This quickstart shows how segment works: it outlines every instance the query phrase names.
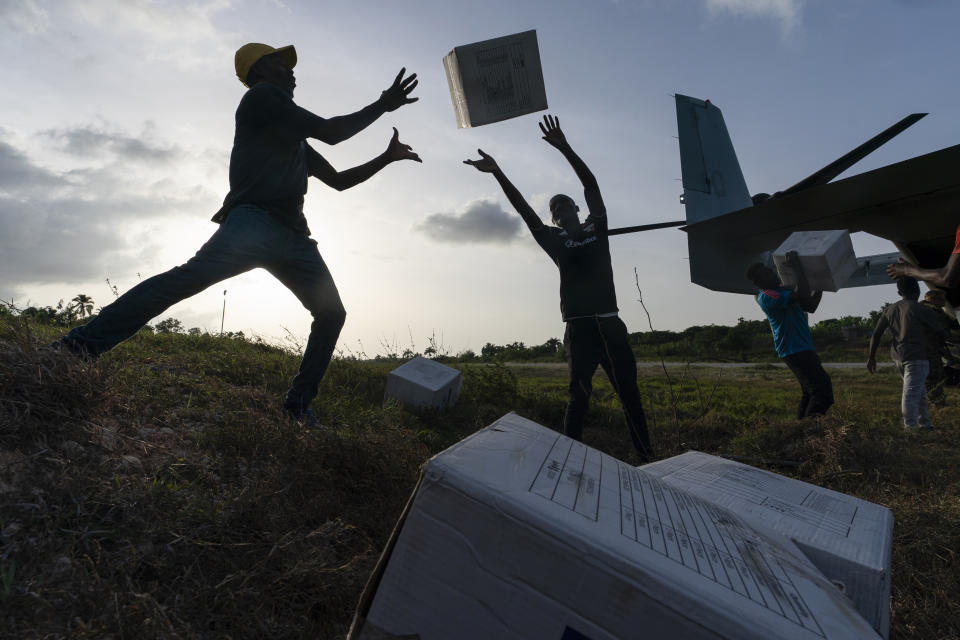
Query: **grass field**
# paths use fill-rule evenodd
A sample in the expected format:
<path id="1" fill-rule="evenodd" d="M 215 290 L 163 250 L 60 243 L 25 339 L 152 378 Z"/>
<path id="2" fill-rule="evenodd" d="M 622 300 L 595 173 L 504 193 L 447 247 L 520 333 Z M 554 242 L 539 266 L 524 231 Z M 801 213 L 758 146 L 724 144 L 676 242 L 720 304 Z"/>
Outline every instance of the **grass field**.
<path id="1" fill-rule="evenodd" d="M 365 582 L 426 458 L 511 411 L 556 428 L 565 405 L 566 371 L 562 368 L 464 364 L 465 389 L 456 407 L 445 416 L 419 416 L 381 401 L 387 373 L 397 364 L 335 360 L 314 407 L 324 429 L 310 433 L 283 418 L 279 402 L 299 358 L 277 347 L 208 335 L 140 334 L 92 365 L 36 347 L 52 340 L 60 330 L 10 315 L 0 319 L 0 638 L 338 638 L 344 635 Z M 891 507 L 896 519 L 893 553 L 892 638 L 960 638 L 960 561 L 960 389 L 948 389 L 948 406 L 934 409 L 935 433 L 908 434 L 899 425 L 899 378 L 889 369 L 870 377 L 865 370 L 832 370 L 838 403 L 824 420 L 799 422 L 792 419 L 799 389 L 788 370 L 761 365 L 739 370 L 642 368 L 640 382 L 658 458 L 693 449 L 747 459 L 760 466 Z M 635 461 L 615 396 L 600 372 L 584 436 L 586 443 L 629 462 Z"/>

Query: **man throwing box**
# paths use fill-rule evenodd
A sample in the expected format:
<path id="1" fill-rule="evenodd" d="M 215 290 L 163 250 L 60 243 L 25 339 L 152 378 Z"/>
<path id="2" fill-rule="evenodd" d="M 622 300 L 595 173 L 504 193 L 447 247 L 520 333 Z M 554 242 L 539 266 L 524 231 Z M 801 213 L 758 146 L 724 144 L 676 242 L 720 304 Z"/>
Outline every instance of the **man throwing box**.
<path id="1" fill-rule="evenodd" d="M 327 368 L 346 315 L 336 287 L 311 235 L 302 209 L 310 175 L 340 192 L 363 182 L 393 162 L 403 160 L 421 161 L 411 147 L 399 141 L 396 128 L 386 150 L 368 162 L 339 172 L 305 141 L 310 137 L 332 145 L 348 139 L 369 126 L 382 115 L 419 99 L 408 96 L 417 85 L 416 74 L 404 78 L 404 68 L 376 101 L 352 114 L 325 119 L 293 103 L 297 55 L 293 46 L 275 47 L 251 42 L 236 51 L 235 66 L 238 79 L 248 88 L 237 109 L 235 137 L 230 162 L 230 191 L 213 220 L 221 226 L 187 263 L 144 281 L 107 306 L 88 324 L 75 328 L 56 345 L 93 359 L 136 333 L 147 322 L 172 305 L 221 281 L 260 266 L 266 269 L 291 290 L 314 317 L 300 369 L 283 401 L 285 409 L 295 419 L 313 427 L 315 419 L 309 408 Z"/>
<path id="2" fill-rule="evenodd" d="M 754 263 L 748 270 L 746 275 L 760 290 L 756 300 L 765 313 L 772 330 L 776 350 L 778 355 L 793 372 L 801 386 L 802 393 L 797 412 L 798 419 L 825 414 L 834 401 L 831 378 L 823 368 L 819 357 L 814 349 L 806 314 L 815 312 L 822 298 L 822 291 L 811 292 L 806 275 L 796 252 L 787 252 L 785 264 L 799 276 L 796 290 L 783 286 L 777 273 L 762 263 Z"/>
<path id="3" fill-rule="evenodd" d="M 564 434 L 576 440 L 581 440 L 584 419 L 589 403 L 593 376 L 598 364 L 603 368 L 621 401 L 633 444 L 642 460 L 647 461 L 652 455 L 645 415 L 636 381 L 637 366 L 624 323 L 619 319 L 608 243 L 606 211 L 596 179 L 581 158 L 573 151 L 560 127 L 558 118 L 547 115 L 540 125 L 544 140 L 561 152 L 571 165 L 584 187 L 584 197 L 590 213 L 583 224 L 578 217 L 579 208 L 571 197 L 559 193 L 552 197 L 549 205 L 554 226 L 546 226 L 499 167 L 493 157 L 478 149 L 480 159 L 463 161 L 482 172 L 493 174 L 510 202 L 525 222 L 534 238 L 559 268 L 561 312 L 566 325 L 564 341 L 570 375 L 568 403 L 564 419 Z"/>

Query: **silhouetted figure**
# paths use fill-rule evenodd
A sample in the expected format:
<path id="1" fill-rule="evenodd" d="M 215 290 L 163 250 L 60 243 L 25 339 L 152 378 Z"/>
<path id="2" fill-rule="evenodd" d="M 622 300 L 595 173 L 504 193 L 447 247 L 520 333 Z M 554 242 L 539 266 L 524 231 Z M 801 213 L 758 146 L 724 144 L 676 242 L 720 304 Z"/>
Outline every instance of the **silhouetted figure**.
<path id="1" fill-rule="evenodd" d="M 576 440 L 581 440 L 584 418 L 589 404 L 593 375 L 598 365 L 603 368 L 621 401 L 633 444 L 644 461 L 652 455 L 645 415 L 636 381 L 637 371 L 635 356 L 629 344 L 627 329 L 618 314 L 607 233 L 608 226 L 605 208 L 595 176 L 567 142 L 556 118 L 546 115 L 540 126 L 544 140 L 561 152 L 571 165 L 584 187 L 584 197 L 590 213 L 582 225 L 578 216 L 579 208 L 570 196 L 559 194 L 552 197 L 549 204 L 554 227 L 546 226 L 499 167 L 493 157 L 478 149 L 481 159 L 463 161 L 481 171 L 493 174 L 510 202 L 523 219 L 536 241 L 559 268 L 561 310 L 566 326 L 564 341 L 570 376 L 568 403 L 564 420 L 564 434 Z"/>
<path id="2" fill-rule="evenodd" d="M 783 286 L 777 273 L 762 263 L 754 263 L 745 274 L 760 290 L 756 300 L 765 313 L 772 330 L 776 350 L 778 355 L 795 375 L 802 389 L 802 393 L 797 412 L 798 419 L 825 414 L 834 401 L 831 377 L 826 372 L 814 347 L 806 314 L 816 312 L 822 297 L 822 291 L 811 292 L 807 278 L 796 252 L 787 252 L 786 265 L 796 272 L 798 282 L 795 289 Z"/>
<path id="3" fill-rule="evenodd" d="M 946 327 L 936 312 L 919 303 L 920 288 L 916 279 L 909 277 L 899 277 L 897 281 L 897 288 L 902 300 L 884 307 L 870 340 L 867 368 L 870 373 L 876 373 L 875 355 L 883 333 L 888 329 L 894 337 L 891 346 L 891 356 L 903 380 L 901 409 L 905 429 L 933 429 L 929 415 L 925 382 L 930 370 L 927 346 L 929 334 L 946 335 Z"/>
<path id="4" fill-rule="evenodd" d="M 416 74 L 404 78 L 404 68 L 376 101 L 352 114 L 325 119 L 294 104 L 296 51 L 292 45 L 276 49 L 265 44 L 247 43 L 236 52 L 235 65 L 238 78 L 248 89 L 237 108 L 235 137 L 230 162 L 230 191 L 213 220 L 221 226 L 187 263 L 144 281 L 103 309 L 95 320 L 72 330 L 59 344 L 69 350 L 94 358 L 136 333 L 147 322 L 172 305 L 221 281 L 257 267 L 265 268 L 292 291 L 313 316 L 311 331 L 299 370 L 283 403 L 291 416 L 312 426 L 316 422 L 309 408 L 330 360 L 346 316 L 338 291 L 310 233 L 302 207 L 310 175 L 331 187 L 342 191 L 363 182 L 396 160 L 421 160 L 411 147 L 399 141 L 396 128 L 386 150 L 367 163 L 339 172 L 305 141 L 310 137 L 332 145 L 344 141 L 366 128 L 382 115 L 419 99 L 408 97 L 417 84 Z"/>

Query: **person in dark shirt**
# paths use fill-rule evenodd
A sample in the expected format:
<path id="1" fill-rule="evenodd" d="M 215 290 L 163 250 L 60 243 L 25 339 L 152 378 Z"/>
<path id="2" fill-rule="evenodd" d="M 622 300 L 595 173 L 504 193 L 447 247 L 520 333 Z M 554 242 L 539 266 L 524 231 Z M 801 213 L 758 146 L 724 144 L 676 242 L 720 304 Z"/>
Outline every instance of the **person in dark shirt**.
<path id="1" fill-rule="evenodd" d="M 539 125 L 545 141 L 560 151 L 571 165 L 584 187 L 584 197 L 590 213 L 582 224 L 578 216 L 579 208 L 571 197 L 560 193 L 552 197 L 549 205 L 554 226 L 546 226 L 499 167 L 493 157 L 478 149 L 480 159 L 463 161 L 482 172 L 493 174 L 510 202 L 525 222 L 536 241 L 558 267 L 560 275 L 560 302 L 562 318 L 566 324 L 564 342 L 570 375 L 568 403 L 564 419 L 564 434 L 576 440 L 581 440 L 584 417 L 588 409 L 593 375 L 598 365 L 603 368 L 621 401 L 633 444 L 642 460 L 647 461 L 652 455 L 645 415 L 636 381 L 637 373 L 636 360 L 629 342 L 627 330 L 618 313 L 608 241 L 606 211 L 596 179 L 584 162 L 572 149 L 560 127 L 558 118 L 547 115 Z"/>
<path id="2" fill-rule="evenodd" d="M 929 415 L 925 382 L 930 369 L 927 345 L 929 334 L 946 335 L 945 326 L 936 313 L 918 302 L 920 289 L 916 279 L 904 276 L 897 279 L 897 289 L 902 299 L 884 308 L 877 323 L 869 344 L 869 354 L 866 366 L 871 374 L 876 372 L 876 353 L 883 333 L 888 330 L 892 333 L 891 356 L 903 379 L 901 410 L 902 410 L 904 427 L 909 430 L 922 429 L 933 429 Z"/>
<path id="3" fill-rule="evenodd" d="M 764 311 L 771 327 L 777 354 L 792 371 L 801 386 L 802 393 L 797 412 L 798 419 L 823 415 L 834 402 L 834 397 L 831 378 L 824 369 L 812 341 L 807 315 L 816 311 L 822 298 L 822 291 L 811 292 L 806 275 L 796 252 L 788 252 L 785 257 L 786 265 L 796 273 L 798 282 L 795 289 L 783 286 L 777 273 L 763 263 L 756 263 L 750 266 L 746 275 L 760 290 L 756 298 L 758 304 Z"/>
<path id="4" fill-rule="evenodd" d="M 309 137 L 333 145 L 353 137 L 385 113 L 419 100 L 409 96 L 417 84 L 415 73 L 404 79 L 404 68 L 376 101 L 352 114 L 324 119 L 294 104 L 296 52 L 292 45 L 277 49 L 260 43 L 248 43 L 236 51 L 235 64 L 238 78 L 248 89 L 236 110 L 236 131 L 230 163 L 230 191 L 212 220 L 221 226 L 187 263 L 144 281 L 104 308 L 94 320 L 71 331 L 55 345 L 94 359 L 137 332 L 147 322 L 172 305 L 223 280 L 258 267 L 265 268 L 291 290 L 314 317 L 300 368 L 284 400 L 284 408 L 295 419 L 312 427 L 317 422 L 309 408 L 331 358 L 346 315 L 336 287 L 311 235 L 302 209 L 310 175 L 340 192 L 363 182 L 393 162 L 403 160 L 421 161 L 411 147 L 400 142 L 396 128 L 384 152 L 364 164 L 339 172 L 306 142 Z"/>

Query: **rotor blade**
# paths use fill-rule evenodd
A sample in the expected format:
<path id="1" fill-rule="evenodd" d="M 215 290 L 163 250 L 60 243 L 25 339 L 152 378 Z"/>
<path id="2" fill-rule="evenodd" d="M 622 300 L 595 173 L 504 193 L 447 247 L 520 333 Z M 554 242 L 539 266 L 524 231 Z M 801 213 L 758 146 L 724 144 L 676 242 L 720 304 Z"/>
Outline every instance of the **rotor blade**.
<path id="1" fill-rule="evenodd" d="M 777 194 L 778 197 L 788 195 L 808 188 L 825 184 L 906 129 L 928 114 L 926 113 L 914 113 L 904 118 L 900 121 L 843 156 L 800 182 Z"/>
<path id="2" fill-rule="evenodd" d="M 681 220 L 679 221 L 663 222 L 637 226 L 609 229 L 607 233 L 609 235 L 616 235 L 637 232 L 659 229 L 661 228 L 676 227 L 687 224 L 686 220 Z"/>

